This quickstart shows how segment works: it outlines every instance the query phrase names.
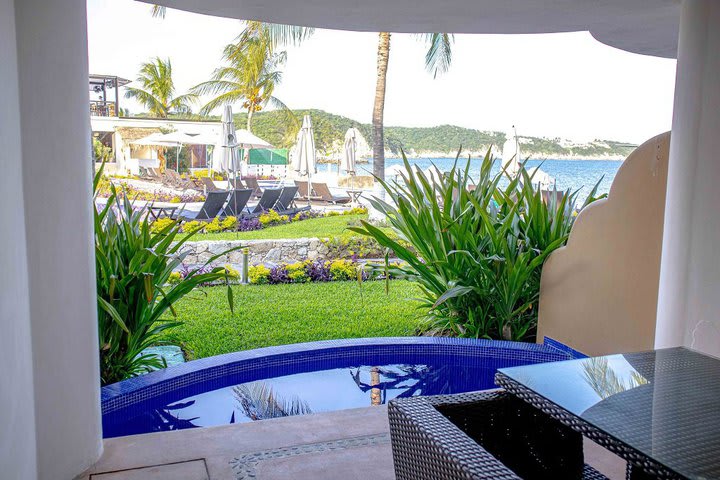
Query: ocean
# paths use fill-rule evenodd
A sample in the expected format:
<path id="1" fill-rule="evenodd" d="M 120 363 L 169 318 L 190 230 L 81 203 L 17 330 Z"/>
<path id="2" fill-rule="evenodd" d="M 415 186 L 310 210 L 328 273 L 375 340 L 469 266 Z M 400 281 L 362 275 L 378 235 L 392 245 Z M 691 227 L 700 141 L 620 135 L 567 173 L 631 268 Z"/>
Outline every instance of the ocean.
<path id="1" fill-rule="evenodd" d="M 597 193 L 608 193 L 613 180 L 623 161 L 593 160 L 557 160 L 549 159 L 544 161 L 536 160 L 527 160 L 526 167 L 538 167 L 555 179 L 558 190 L 579 190 L 578 197 L 578 202 L 582 203 L 590 191 L 597 182 L 602 179 Z M 442 171 L 450 171 L 454 162 L 455 158 L 413 158 L 408 161 L 423 170 L 429 169 L 433 163 Z M 470 172 L 478 172 L 481 164 L 481 159 L 475 158 L 471 160 Z M 358 170 L 360 175 L 373 170 L 371 162 L 370 164 L 360 164 Z M 386 168 L 402 164 L 402 159 L 386 159 Z M 465 166 L 467 159 L 460 159 L 457 164 Z M 500 165 L 496 160 L 495 171 L 499 173 Z"/>

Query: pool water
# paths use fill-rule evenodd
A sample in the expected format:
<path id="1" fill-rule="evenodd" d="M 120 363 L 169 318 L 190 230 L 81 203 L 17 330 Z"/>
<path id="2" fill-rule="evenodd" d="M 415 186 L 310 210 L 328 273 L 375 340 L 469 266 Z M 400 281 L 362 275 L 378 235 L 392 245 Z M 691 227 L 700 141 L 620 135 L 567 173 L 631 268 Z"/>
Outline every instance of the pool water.
<path id="1" fill-rule="evenodd" d="M 421 395 L 451 394 L 495 388 L 493 379 L 497 368 L 573 358 L 573 353 L 554 346 L 482 340 L 408 337 L 404 338 L 341 340 L 277 347 L 241 352 L 197 360 L 103 387 L 103 434 L 105 438 L 136 434 L 240 423 L 297 415 L 316 413 L 385 404 L 394 398 Z"/>
<path id="2" fill-rule="evenodd" d="M 161 400 L 136 417 L 126 419 L 123 434 L 152 432 L 240 423 L 296 415 L 324 412 L 385 404 L 393 398 L 420 395 L 447 394 L 494 388 L 493 378 L 494 369 L 452 366 L 393 364 L 376 366 L 367 365 L 302 373 L 243 383 L 206 392 L 166 404 Z"/>

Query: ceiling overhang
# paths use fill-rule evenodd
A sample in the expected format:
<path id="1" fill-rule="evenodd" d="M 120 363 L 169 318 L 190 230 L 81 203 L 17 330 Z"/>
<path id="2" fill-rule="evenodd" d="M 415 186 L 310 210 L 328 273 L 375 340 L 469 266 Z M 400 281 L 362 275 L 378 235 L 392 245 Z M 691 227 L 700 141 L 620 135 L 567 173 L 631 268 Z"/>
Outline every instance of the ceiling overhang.
<path id="1" fill-rule="evenodd" d="M 631 52 L 669 58 L 676 58 L 680 8 L 679 0 L 447 0 L 440 2 L 436 0 L 172 0 L 140 0 L 147 3 L 158 4 L 171 8 L 215 16 L 352 31 L 385 31 L 403 33 L 437 32 L 483 34 L 528 34 L 588 31 L 602 43 Z"/>

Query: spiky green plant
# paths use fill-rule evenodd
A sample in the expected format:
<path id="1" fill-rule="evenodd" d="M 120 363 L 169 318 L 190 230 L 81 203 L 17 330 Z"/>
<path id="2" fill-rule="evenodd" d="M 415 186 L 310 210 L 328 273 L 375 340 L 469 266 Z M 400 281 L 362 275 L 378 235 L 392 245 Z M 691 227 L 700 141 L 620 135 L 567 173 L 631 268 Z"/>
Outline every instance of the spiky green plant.
<path id="1" fill-rule="evenodd" d="M 193 234 L 180 235 L 180 227 L 175 221 L 154 233 L 144 210 L 135 210 L 127 195 L 120 198 L 115 186 L 111 185 L 111 194 L 103 208 L 94 208 L 95 246 L 97 286 L 99 349 L 102 384 L 108 384 L 166 366 L 163 357 L 143 352 L 147 347 L 163 344 L 159 334 L 180 324 L 176 321 L 161 318 L 168 310 L 175 316 L 173 304 L 202 284 L 228 278 L 225 268 L 219 267 L 208 271 L 207 265 L 220 256 L 240 247 L 219 254 L 212 258 L 201 268 L 192 270 L 179 282 L 168 285 L 168 280 L 173 270 L 180 266 L 187 253 L 181 252 L 181 247 Z M 97 172 L 94 182 L 96 195 L 103 168 Z M 231 311 L 233 307 L 232 292 L 228 284 L 228 300 Z"/>
<path id="2" fill-rule="evenodd" d="M 471 192 L 470 161 L 465 168 L 458 168 L 457 161 L 449 173 L 437 172 L 431 177 L 412 167 L 403 154 L 405 170 L 400 181 L 390 183 L 380 180 L 388 196 L 388 202 L 372 198 L 372 205 L 385 215 L 397 238 L 366 221 L 350 230 L 375 238 L 382 246 L 393 251 L 405 264 L 380 267 L 397 277 L 415 281 L 421 286 L 428 327 L 432 332 L 466 337 L 514 340 L 533 340 L 535 336 L 541 271 L 543 262 L 552 251 L 565 244 L 575 217 L 574 208 L 577 192 L 564 192 L 556 198 L 554 192 L 546 202 L 540 191 L 533 187 L 533 179 L 524 167 L 503 186 L 501 180 L 507 177 L 505 172 L 492 173 L 493 159 L 489 151 L 483 159 L 475 188 Z M 596 199 L 597 184 L 586 200 L 585 205 Z M 407 248 L 402 242 L 408 242 L 413 248 Z"/>

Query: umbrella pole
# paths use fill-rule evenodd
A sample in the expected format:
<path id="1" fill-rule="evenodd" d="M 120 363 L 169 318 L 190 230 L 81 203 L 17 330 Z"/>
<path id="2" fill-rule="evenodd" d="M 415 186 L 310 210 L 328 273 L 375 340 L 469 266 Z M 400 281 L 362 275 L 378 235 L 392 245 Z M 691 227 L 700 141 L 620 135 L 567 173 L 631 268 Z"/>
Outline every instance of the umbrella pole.
<path id="1" fill-rule="evenodd" d="M 352 205 L 355 206 L 356 206 L 356 202 L 354 192 L 354 174 L 351 174 L 350 187 L 351 191 L 353 192 L 351 195 L 353 199 L 352 201 Z"/>
<path id="2" fill-rule="evenodd" d="M 308 169 L 308 170 L 308 206 L 311 207 L 312 185 L 311 174 L 310 169 Z"/>

